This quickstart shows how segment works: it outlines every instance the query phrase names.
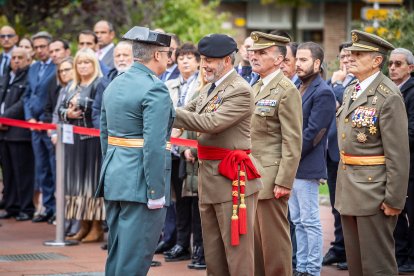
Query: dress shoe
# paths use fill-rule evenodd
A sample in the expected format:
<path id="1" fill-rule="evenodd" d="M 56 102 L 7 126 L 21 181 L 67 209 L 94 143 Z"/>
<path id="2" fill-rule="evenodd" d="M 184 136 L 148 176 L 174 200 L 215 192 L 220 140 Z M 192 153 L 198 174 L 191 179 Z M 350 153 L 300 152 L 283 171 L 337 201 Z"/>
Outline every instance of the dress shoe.
<path id="1" fill-rule="evenodd" d="M 24 221 L 31 220 L 33 216 L 26 213 L 20 212 L 18 216 L 15 217 L 16 221 Z"/>
<path id="2" fill-rule="evenodd" d="M 206 267 L 204 255 L 204 251 L 202 246 L 194 246 L 192 252 L 191 263 L 186 266 L 190 269 L 195 269 L 199 270 L 206 269 Z"/>
<path id="3" fill-rule="evenodd" d="M 5 212 L 4 212 L 0 214 L 0 219 L 8 219 L 16 216 L 16 215 L 11 213 Z"/>
<path id="4" fill-rule="evenodd" d="M 80 228 L 78 232 L 73 236 L 65 238 L 68 240 L 73 240 L 80 241 L 89 233 L 91 226 L 91 221 L 87 221 L 83 220 L 80 223 Z"/>
<path id="5" fill-rule="evenodd" d="M 161 266 L 161 262 L 153 260 L 152 259 L 151 266 L 152 267 L 156 267 Z"/>
<path id="6" fill-rule="evenodd" d="M 46 222 L 54 215 L 50 214 L 40 214 L 36 216 L 32 219 L 33 224 L 34 223 Z"/>
<path id="7" fill-rule="evenodd" d="M 49 224 L 53 224 L 55 222 L 56 218 L 56 216 L 54 215 L 50 217 L 47 222 Z"/>
<path id="8" fill-rule="evenodd" d="M 323 258 L 322 264 L 323 266 L 327 265 L 331 265 L 335 263 L 347 262 L 346 261 L 346 257 L 344 256 L 340 256 L 336 255 L 333 251 L 329 250 L 325 256 Z"/>
<path id="9" fill-rule="evenodd" d="M 398 270 L 399 274 L 405 275 L 406 274 L 410 274 L 414 273 L 414 264 L 405 264 L 403 265 L 398 267 Z"/>
<path id="10" fill-rule="evenodd" d="M 162 253 L 167 251 L 171 249 L 172 247 L 171 245 L 163 241 L 160 241 L 157 246 L 156 249 L 155 254 L 162 254 Z"/>
<path id="11" fill-rule="evenodd" d="M 178 261 L 187 260 L 191 259 L 191 255 L 188 249 L 186 249 L 181 246 L 177 244 L 169 251 L 169 254 L 164 256 L 166 262 L 174 262 Z"/>
<path id="12" fill-rule="evenodd" d="M 340 262 L 338 263 L 337 264 L 337 269 L 340 270 L 348 270 L 348 266 L 347 262 Z"/>

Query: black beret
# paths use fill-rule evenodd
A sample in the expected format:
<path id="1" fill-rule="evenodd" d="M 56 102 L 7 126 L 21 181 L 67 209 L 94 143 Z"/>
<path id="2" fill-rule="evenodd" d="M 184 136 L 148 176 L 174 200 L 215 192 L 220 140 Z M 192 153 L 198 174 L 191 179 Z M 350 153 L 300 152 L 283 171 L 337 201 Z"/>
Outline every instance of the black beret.
<path id="1" fill-rule="evenodd" d="M 167 34 L 157 32 L 153 31 L 148 28 L 145 27 L 135 26 L 126 33 L 122 38 L 124 40 L 134 41 L 162 46 L 168 47 L 170 46 L 171 36 Z"/>
<path id="2" fill-rule="evenodd" d="M 223 34 L 211 34 L 204 37 L 199 41 L 198 45 L 198 49 L 201 55 L 208 57 L 215 58 L 221 58 L 229 55 L 233 52 L 238 50 L 237 48 L 237 44 L 233 38 L 227 35 Z"/>

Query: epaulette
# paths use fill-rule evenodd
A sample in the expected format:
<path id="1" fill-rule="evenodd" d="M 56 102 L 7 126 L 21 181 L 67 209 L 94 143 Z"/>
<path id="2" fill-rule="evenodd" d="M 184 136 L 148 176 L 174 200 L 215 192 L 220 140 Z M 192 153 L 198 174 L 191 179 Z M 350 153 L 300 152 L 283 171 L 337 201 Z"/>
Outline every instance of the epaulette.
<path id="1" fill-rule="evenodd" d="M 283 89 L 293 88 L 296 86 L 293 84 L 294 83 L 289 80 L 282 79 L 279 83 L 280 87 L 281 85 Z"/>
<path id="2" fill-rule="evenodd" d="M 396 85 L 390 80 L 386 78 L 379 84 L 379 85 L 377 89 L 384 97 L 388 97 L 390 95 L 397 94 L 401 96 L 402 96 L 401 92 L 400 91 Z"/>

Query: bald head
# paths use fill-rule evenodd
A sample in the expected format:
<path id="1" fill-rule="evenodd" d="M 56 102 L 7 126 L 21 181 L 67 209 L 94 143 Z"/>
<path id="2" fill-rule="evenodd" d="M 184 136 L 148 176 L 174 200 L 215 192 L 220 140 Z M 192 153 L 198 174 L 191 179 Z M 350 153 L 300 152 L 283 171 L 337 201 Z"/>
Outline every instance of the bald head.
<path id="1" fill-rule="evenodd" d="M 105 20 L 101 20 L 96 23 L 94 27 L 94 32 L 98 38 L 98 45 L 100 49 L 101 49 L 108 45 L 112 42 L 115 37 L 115 32 L 112 24 L 109 22 Z"/>
<path id="2" fill-rule="evenodd" d="M 31 58 L 30 53 L 25 49 L 20 47 L 16 47 L 12 50 L 11 55 L 11 61 L 10 65 L 13 72 L 15 72 L 20 69 L 27 67 L 30 63 L 31 62 Z"/>
<path id="3" fill-rule="evenodd" d="M 5 52 L 9 52 L 17 43 L 18 41 L 18 37 L 14 29 L 10 26 L 6 26 L 8 25 L 4 26 L 0 29 L 0 44 L 4 50 Z"/>

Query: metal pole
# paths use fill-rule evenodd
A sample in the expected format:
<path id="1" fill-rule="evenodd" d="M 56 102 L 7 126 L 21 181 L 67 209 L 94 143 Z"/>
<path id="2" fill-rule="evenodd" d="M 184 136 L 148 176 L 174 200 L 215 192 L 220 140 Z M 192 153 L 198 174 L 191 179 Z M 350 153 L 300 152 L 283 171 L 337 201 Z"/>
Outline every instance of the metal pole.
<path id="1" fill-rule="evenodd" d="M 64 145 L 62 141 L 62 124 L 58 123 L 57 126 L 57 133 L 56 156 L 56 194 L 55 192 L 56 200 L 56 239 L 54 240 L 44 242 L 44 245 L 49 246 L 60 246 L 77 245 L 79 241 L 71 241 L 65 240 L 64 219 L 64 214 L 65 210 L 64 205 L 65 205 L 64 184 L 64 170 L 65 166 L 64 161 L 65 161 L 64 154 Z"/>

